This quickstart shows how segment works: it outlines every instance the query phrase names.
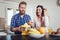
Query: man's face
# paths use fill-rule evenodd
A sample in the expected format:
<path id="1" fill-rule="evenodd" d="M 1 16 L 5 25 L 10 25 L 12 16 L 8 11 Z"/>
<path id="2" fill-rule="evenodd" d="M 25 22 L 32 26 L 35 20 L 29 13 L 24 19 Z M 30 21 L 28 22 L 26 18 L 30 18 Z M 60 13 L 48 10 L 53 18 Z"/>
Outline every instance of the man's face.
<path id="1" fill-rule="evenodd" d="M 26 5 L 25 4 L 21 4 L 19 8 L 20 14 L 23 15 L 25 13 L 26 9 Z"/>

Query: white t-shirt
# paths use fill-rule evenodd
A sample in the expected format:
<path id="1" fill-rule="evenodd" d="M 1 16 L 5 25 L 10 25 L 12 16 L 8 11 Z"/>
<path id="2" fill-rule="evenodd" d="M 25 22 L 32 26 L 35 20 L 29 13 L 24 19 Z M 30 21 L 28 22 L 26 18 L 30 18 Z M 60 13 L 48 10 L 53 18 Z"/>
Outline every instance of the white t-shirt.
<path id="1" fill-rule="evenodd" d="M 36 28 L 41 26 L 41 22 L 39 20 L 38 22 L 37 16 L 33 19 L 33 23 L 34 23 Z M 48 16 L 43 17 L 45 18 L 45 26 L 48 27 L 49 25 L 49 20 Z"/>

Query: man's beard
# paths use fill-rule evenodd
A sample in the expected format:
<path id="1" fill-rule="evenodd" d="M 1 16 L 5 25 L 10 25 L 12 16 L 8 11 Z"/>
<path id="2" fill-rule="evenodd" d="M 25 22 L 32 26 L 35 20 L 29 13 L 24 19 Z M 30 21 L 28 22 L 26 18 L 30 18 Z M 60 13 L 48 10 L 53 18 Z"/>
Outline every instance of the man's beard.
<path id="1" fill-rule="evenodd" d="M 25 12 L 23 9 L 24 12 L 20 11 L 20 14 L 23 15 L 25 14 Z"/>

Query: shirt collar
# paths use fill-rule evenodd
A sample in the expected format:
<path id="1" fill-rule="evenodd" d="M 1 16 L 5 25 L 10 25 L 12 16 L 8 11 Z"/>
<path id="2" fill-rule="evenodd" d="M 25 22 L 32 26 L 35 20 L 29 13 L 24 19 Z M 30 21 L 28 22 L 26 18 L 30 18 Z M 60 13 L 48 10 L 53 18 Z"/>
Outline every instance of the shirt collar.
<path id="1" fill-rule="evenodd" d="M 25 18 L 26 14 L 26 12 L 24 15 Z M 20 16 L 21 16 L 20 12 L 19 15 Z"/>

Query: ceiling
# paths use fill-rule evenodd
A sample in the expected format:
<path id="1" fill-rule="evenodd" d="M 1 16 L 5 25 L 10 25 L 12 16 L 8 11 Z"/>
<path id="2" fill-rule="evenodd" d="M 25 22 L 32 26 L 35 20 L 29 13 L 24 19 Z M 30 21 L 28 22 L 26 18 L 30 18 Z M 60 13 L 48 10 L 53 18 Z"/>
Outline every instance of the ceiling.
<path id="1" fill-rule="evenodd" d="M 5 1 L 14 2 L 19 2 L 23 0 L 3 0 Z"/>
<path id="2" fill-rule="evenodd" d="M 35 2 L 34 3 L 41 1 L 41 2 L 45 0 L 3 0 L 5 1 L 14 2 L 21 3 L 19 2 L 24 1 L 28 3 L 31 2 L 29 3 L 33 2 L 31 3 Z"/>
<path id="3" fill-rule="evenodd" d="M 30 1 L 32 0 L 3 0 L 5 1 L 14 2 L 18 2 L 18 3 L 22 1 L 27 1 L 25 2 Z"/>

